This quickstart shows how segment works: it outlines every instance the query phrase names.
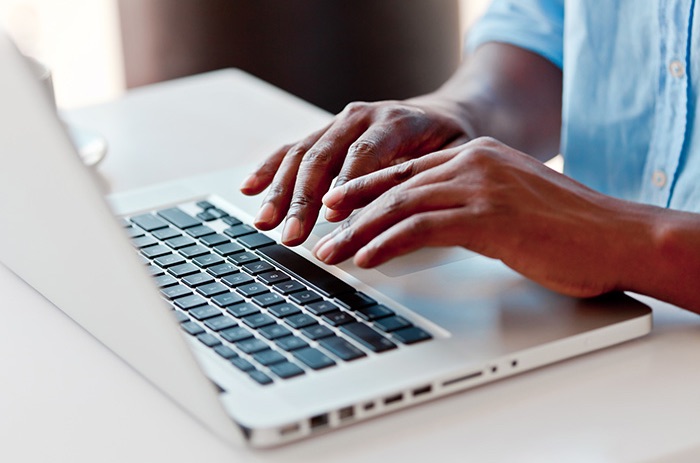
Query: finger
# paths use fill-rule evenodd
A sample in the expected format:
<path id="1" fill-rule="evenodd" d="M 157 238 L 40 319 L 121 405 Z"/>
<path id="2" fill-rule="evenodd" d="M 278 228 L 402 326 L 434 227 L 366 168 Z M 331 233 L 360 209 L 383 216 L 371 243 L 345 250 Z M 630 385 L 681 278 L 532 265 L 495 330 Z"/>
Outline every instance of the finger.
<path id="1" fill-rule="evenodd" d="M 456 195 L 453 186 L 445 182 L 415 188 L 405 189 L 398 187 L 388 192 L 361 212 L 332 232 L 329 238 L 314 249 L 317 258 L 328 264 L 334 264 L 342 261 L 350 257 L 374 238 L 396 224 L 414 215 L 429 211 L 456 208 L 463 205 L 459 195 Z"/>
<path id="2" fill-rule="evenodd" d="M 454 157 L 455 151 L 441 151 L 399 164 L 352 180 L 339 187 L 335 187 L 323 197 L 323 202 L 330 211 L 339 211 L 333 217 L 343 215 L 368 204 L 390 189 L 428 170 L 445 163 Z"/>

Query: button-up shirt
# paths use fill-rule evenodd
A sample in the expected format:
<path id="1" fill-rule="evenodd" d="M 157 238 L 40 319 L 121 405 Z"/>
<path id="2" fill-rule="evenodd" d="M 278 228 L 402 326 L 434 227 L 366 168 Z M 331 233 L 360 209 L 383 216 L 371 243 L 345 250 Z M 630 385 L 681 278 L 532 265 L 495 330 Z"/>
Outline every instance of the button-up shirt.
<path id="1" fill-rule="evenodd" d="M 561 150 L 565 160 L 565 173 L 600 192 L 622 198 L 661 206 L 700 212 L 700 120 L 695 117 L 700 81 L 700 26 L 694 0 L 494 0 L 486 14 L 472 29 L 468 37 L 468 49 L 473 50 L 482 43 L 494 41 L 512 44 L 534 52 L 550 60 L 563 70 L 563 97 Z"/>

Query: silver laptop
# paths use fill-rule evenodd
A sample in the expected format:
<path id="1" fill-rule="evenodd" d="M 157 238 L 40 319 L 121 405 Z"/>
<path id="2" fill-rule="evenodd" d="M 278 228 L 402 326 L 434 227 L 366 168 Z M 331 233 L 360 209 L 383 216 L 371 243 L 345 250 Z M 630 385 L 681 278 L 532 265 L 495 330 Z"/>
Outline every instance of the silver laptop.
<path id="1" fill-rule="evenodd" d="M 0 260 L 18 275 L 218 435 L 230 442 L 266 447 L 302 439 L 642 336 L 652 328 L 649 308 L 620 293 L 585 301 L 551 293 L 518 275 L 499 262 L 456 248 L 421 251 L 372 270 L 357 269 L 350 262 L 333 268 L 314 261 L 308 249 L 334 225 L 320 222 L 308 244 L 292 250 L 280 245 L 277 233 L 260 233 L 249 226 L 256 204 L 238 194 L 226 171 L 104 198 L 89 170 L 83 166 L 54 111 L 10 40 L 0 35 L 0 237 Z"/>

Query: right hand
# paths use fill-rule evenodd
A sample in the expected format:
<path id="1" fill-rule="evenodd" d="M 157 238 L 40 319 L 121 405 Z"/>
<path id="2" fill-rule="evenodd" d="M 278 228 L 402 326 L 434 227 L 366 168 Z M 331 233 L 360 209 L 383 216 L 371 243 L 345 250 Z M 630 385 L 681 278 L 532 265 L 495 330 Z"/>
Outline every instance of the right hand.
<path id="1" fill-rule="evenodd" d="M 327 126 L 295 144 L 285 145 L 266 159 L 241 185 L 241 191 L 248 195 L 256 195 L 271 186 L 254 222 L 255 226 L 264 230 L 272 229 L 287 218 L 282 234 L 282 243 L 293 246 L 303 243 L 309 235 L 315 223 L 322 205 L 321 199 L 330 188 L 335 177 L 337 186 L 377 170 L 445 148 L 469 141 L 467 124 L 458 117 L 459 109 L 449 103 L 424 97 L 405 101 L 389 101 L 373 103 L 351 103 Z M 326 217 L 329 221 L 341 221 L 353 211 L 329 210 Z"/>

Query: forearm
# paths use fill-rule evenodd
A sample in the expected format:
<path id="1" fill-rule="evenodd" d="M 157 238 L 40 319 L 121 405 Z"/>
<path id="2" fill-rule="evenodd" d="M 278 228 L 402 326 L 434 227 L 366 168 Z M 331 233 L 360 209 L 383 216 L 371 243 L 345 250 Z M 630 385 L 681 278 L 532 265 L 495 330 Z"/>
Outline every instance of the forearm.
<path id="1" fill-rule="evenodd" d="M 452 111 L 458 114 L 471 138 L 490 136 L 539 159 L 546 160 L 558 153 L 560 143 L 562 91 L 562 73 L 553 63 L 533 53 L 508 44 L 489 43 L 480 47 L 467 57 L 458 71 L 437 91 L 425 96 L 412 99 L 416 101 L 426 100 L 449 106 Z"/>

